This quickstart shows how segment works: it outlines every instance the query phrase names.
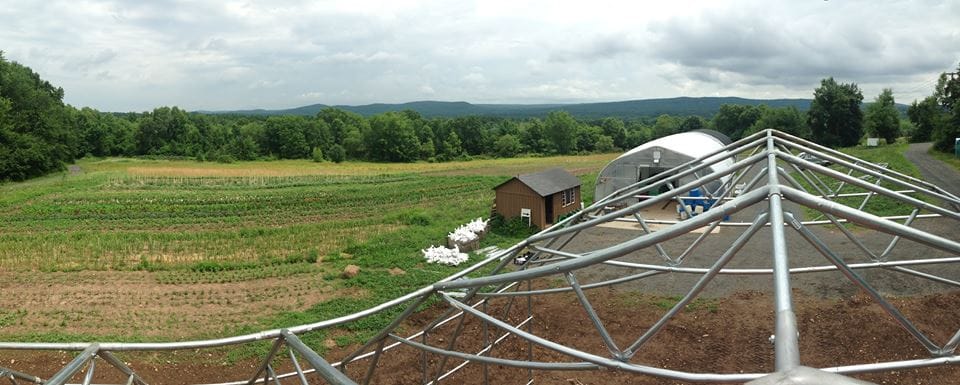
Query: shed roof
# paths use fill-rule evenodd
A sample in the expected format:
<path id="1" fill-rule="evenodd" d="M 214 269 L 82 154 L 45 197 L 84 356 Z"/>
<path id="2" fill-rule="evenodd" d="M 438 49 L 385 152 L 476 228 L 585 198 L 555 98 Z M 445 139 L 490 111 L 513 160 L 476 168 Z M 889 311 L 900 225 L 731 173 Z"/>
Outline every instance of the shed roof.
<path id="1" fill-rule="evenodd" d="M 554 168 L 535 173 L 519 175 L 495 187 L 496 189 L 514 179 L 517 179 L 532 189 L 541 196 L 546 196 L 581 185 L 581 181 L 575 176 L 560 168 Z"/>

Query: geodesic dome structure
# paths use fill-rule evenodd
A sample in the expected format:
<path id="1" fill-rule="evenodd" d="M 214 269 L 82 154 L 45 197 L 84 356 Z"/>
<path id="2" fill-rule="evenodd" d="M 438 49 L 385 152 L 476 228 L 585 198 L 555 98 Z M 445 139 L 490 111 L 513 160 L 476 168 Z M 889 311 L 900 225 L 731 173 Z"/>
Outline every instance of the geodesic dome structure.
<path id="1" fill-rule="evenodd" d="M 272 340 L 272 345 L 255 370 L 222 374 L 230 384 L 281 383 L 367 384 L 372 383 L 536 383 L 541 372 L 602 370 L 694 382 L 770 384 L 858 384 L 851 374 L 959 364 L 960 325 L 944 325 L 944 330 L 921 329 L 871 277 L 873 271 L 914 278 L 939 290 L 958 288 L 960 198 L 927 182 L 778 131 L 766 130 L 722 147 L 616 191 L 561 222 L 450 277 L 399 298 L 355 314 L 294 327 L 220 339 L 166 343 L 0 343 L 0 349 L 80 351 L 76 358 L 47 380 L 2 367 L 0 374 L 16 382 L 63 384 L 80 375 L 89 384 L 99 359 L 119 371 L 129 383 L 148 384 L 150 375 L 137 372 L 113 355 L 118 351 L 198 350 Z M 773 366 L 769 371 L 697 372 L 646 361 L 642 354 L 687 306 L 723 277 L 762 277 L 772 293 L 771 342 L 735 347 L 736 351 L 772 351 Z M 837 273 L 837 281 L 855 288 L 881 308 L 924 353 L 923 357 L 875 362 L 842 363 L 846 357 L 836 357 L 837 365 L 810 368 L 801 357 L 801 340 L 792 288 L 803 276 L 827 272 Z M 600 291 L 666 277 L 686 277 L 687 286 L 676 300 L 648 321 L 612 321 L 598 308 L 605 295 Z M 397 313 L 391 322 L 357 348 L 331 362 L 299 338 L 306 333 L 350 324 L 387 310 Z M 682 205 L 690 189 L 722 180 L 718 195 L 709 195 L 711 208 L 684 221 L 644 218 L 644 209 L 674 203 Z M 578 304 L 562 311 L 581 314 L 585 322 L 562 325 L 564 330 L 550 338 L 534 327 L 536 317 L 551 317 L 536 310 L 554 296 L 569 296 Z M 583 242 L 593 229 L 624 222 L 635 228 L 629 237 L 614 239 L 601 234 Z M 645 192 L 692 175 L 696 177 L 649 199 L 637 200 Z M 879 216 L 868 212 L 872 203 L 880 202 L 904 210 L 903 214 Z M 722 245 L 710 244 L 720 227 L 729 234 Z M 801 151 L 834 164 L 830 167 L 797 156 Z M 945 232 L 939 234 L 919 224 L 934 219 Z M 587 343 L 564 341 L 563 335 L 587 336 Z M 494 370 L 513 370 L 513 377 L 495 377 Z M 719 162 L 729 162 L 728 167 L 712 169 Z M 608 274 L 590 273 L 602 267 Z"/>

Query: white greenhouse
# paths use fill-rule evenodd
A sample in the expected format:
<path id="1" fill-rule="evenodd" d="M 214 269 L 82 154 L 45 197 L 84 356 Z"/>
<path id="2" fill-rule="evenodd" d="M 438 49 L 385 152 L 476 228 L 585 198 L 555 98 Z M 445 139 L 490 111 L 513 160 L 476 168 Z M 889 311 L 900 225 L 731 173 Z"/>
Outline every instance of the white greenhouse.
<path id="1" fill-rule="evenodd" d="M 732 141 L 723 134 L 712 130 L 697 130 L 663 137 L 643 144 L 621 155 L 605 166 L 598 176 L 595 191 L 595 199 L 599 200 L 625 187 L 647 179 L 695 159 L 705 156 L 722 149 Z M 690 175 L 670 182 L 675 187 L 690 182 L 713 172 L 722 172 L 733 165 L 733 159 L 728 157 L 710 166 L 708 170 L 702 170 L 694 175 Z M 707 191 L 705 195 L 722 195 L 721 187 L 729 180 L 729 175 L 719 180 L 711 182 L 703 186 Z M 668 186 L 664 185 L 653 191 L 647 191 L 645 195 L 654 196 L 670 190 Z M 713 160 L 728 156 L 725 151 L 707 159 L 706 163 L 711 163 Z"/>

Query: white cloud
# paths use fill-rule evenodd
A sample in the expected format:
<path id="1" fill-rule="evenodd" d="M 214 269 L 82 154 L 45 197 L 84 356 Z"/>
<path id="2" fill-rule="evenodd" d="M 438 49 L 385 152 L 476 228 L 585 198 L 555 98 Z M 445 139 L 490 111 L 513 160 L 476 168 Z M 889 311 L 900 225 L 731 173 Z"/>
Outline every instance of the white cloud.
<path id="1" fill-rule="evenodd" d="M 823 76 L 859 83 L 867 99 L 892 86 L 900 103 L 930 93 L 929 83 L 940 72 L 954 69 L 960 57 L 960 3 L 929 1 L 922 4 L 872 1 L 788 2 L 653 2 L 507 1 L 450 2 L 437 0 L 371 1 L 319 1 L 285 0 L 263 3 L 238 0 L 184 2 L 173 0 L 135 2 L 119 0 L 51 1 L 27 0 L 11 2 L 0 9 L 0 38 L 6 58 L 24 63 L 65 90 L 67 103 L 107 110 L 145 110 L 162 105 L 179 105 L 188 109 L 276 108 L 297 106 L 306 101 L 336 104 L 412 101 L 421 98 L 483 102 L 530 102 L 609 100 L 678 96 L 809 97 Z"/>
<path id="2" fill-rule="evenodd" d="M 485 76 L 481 73 L 473 72 L 468 74 L 463 77 L 463 81 L 468 83 L 477 84 L 481 84 L 486 82 L 487 80 Z"/>

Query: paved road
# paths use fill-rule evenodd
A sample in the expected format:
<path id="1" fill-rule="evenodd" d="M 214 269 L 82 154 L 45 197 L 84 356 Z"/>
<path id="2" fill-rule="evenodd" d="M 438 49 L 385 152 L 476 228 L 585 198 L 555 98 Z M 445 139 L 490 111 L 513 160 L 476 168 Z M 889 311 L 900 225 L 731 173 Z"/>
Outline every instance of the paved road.
<path id="1" fill-rule="evenodd" d="M 927 152 L 931 147 L 933 143 L 912 143 L 904 154 L 906 158 L 917 166 L 924 180 L 934 184 L 955 195 L 960 196 L 960 171 L 930 156 Z"/>

